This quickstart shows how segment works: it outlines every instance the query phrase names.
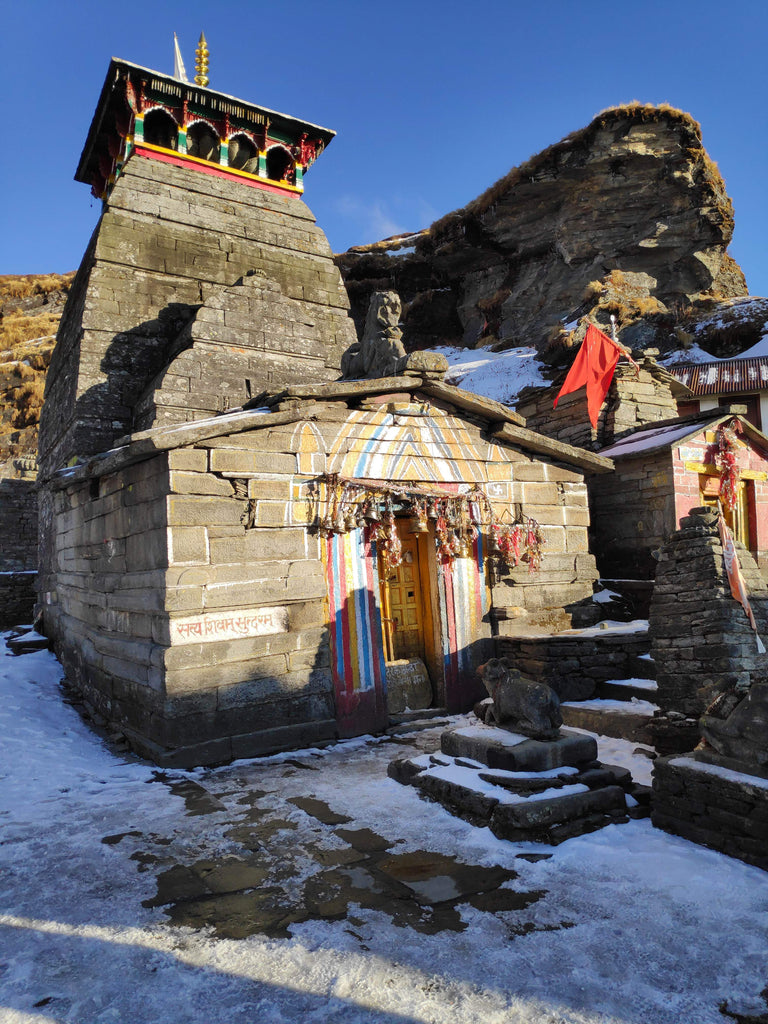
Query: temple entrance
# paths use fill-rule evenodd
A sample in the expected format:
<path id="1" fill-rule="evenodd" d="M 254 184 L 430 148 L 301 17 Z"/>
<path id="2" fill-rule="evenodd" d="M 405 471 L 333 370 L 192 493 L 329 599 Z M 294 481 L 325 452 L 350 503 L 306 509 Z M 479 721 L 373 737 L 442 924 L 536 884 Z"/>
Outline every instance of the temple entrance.
<path id="1" fill-rule="evenodd" d="M 402 562 L 393 570 L 387 570 L 379 558 L 379 573 L 381 592 L 382 633 L 387 674 L 387 701 L 390 714 L 432 706 L 434 702 L 434 684 L 437 667 L 435 659 L 435 614 L 433 610 L 430 565 L 430 551 L 431 535 L 410 533 L 410 519 L 397 519 L 397 527 L 402 546 Z"/>

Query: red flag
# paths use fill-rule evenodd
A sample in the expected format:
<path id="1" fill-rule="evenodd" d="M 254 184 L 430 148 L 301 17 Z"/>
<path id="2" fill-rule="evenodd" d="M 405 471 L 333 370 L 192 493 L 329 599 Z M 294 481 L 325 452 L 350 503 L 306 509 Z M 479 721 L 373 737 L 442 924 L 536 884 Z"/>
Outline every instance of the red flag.
<path id="1" fill-rule="evenodd" d="M 589 324 L 585 338 L 574 362 L 553 404 L 553 409 L 561 396 L 578 390 L 581 386 L 586 385 L 589 417 L 593 427 L 597 426 L 598 414 L 610 386 L 616 364 L 622 352 L 610 338 L 593 325 Z"/>

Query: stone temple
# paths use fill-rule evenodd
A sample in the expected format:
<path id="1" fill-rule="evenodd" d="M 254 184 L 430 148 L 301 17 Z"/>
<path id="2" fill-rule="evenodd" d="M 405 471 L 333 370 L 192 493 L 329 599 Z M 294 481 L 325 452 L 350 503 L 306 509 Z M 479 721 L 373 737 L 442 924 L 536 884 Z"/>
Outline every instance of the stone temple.
<path id="1" fill-rule="evenodd" d="M 112 59 L 76 174 L 103 202 L 103 211 L 78 273 L 58 334 L 40 427 L 40 602 L 44 626 L 72 686 L 141 753 L 163 764 L 207 764 L 385 728 L 393 715 L 419 709 L 468 710 L 483 690 L 475 671 L 519 615 L 547 629 L 578 624 L 594 611 L 595 560 L 589 552 L 586 475 L 611 471 L 610 460 L 535 432 L 510 408 L 445 384 L 442 358 L 414 352 L 372 376 L 360 370 L 366 360 L 347 356 L 342 380 L 342 355 L 360 350 L 346 293 L 325 237 L 302 199 L 305 174 L 334 136 L 329 130 L 133 64 Z"/>

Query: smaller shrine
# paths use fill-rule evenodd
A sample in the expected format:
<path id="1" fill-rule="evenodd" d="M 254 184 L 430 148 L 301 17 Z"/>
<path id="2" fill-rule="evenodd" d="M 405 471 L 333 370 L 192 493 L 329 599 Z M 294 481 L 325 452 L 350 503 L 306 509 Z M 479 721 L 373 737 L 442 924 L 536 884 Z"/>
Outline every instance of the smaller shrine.
<path id="1" fill-rule="evenodd" d="M 615 473 L 609 485 L 592 478 L 590 485 L 593 548 L 603 578 L 652 580 L 656 571 L 656 554 L 675 530 L 676 523 L 695 506 L 722 506 L 729 528 L 762 568 L 768 558 L 768 438 L 744 417 L 745 407 L 736 406 L 664 421 L 629 432 L 600 452 L 614 461 Z"/>
<path id="2" fill-rule="evenodd" d="M 132 153 L 159 161 L 274 192 L 302 194 L 304 174 L 336 134 L 332 130 L 208 89 L 208 47 L 202 34 L 197 51 L 197 74 L 193 83 L 116 58 L 112 58 L 74 179 L 90 185 L 94 196 L 106 201 Z"/>

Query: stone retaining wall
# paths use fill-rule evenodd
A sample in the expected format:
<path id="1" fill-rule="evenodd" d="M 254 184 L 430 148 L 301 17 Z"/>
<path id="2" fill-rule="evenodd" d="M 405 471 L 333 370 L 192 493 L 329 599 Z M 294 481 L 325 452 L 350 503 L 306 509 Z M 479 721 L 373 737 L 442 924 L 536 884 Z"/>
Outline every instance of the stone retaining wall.
<path id="1" fill-rule="evenodd" d="M 37 572 L 32 570 L 19 572 L 0 572 L 0 629 L 6 629 L 17 625 L 31 623 L 33 619 L 36 594 Z"/>
<path id="2" fill-rule="evenodd" d="M 678 756 L 658 758 L 654 763 L 651 820 L 656 827 L 717 850 L 764 869 L 768 869 L 768 776 L 745 772 L 741 764 L 697 753 L 682 757 Z"/>
<path id="3" fill-rule="evenodd" d="M 522 673 L 552 687 L 563 701 L 587 700 L 595 696 L 598 683 L 617 678 L 629 678 L 635 675 L 634 666 L 635 658 L 648 651 L 648 634 L 644 631 L 636 633 L 580 636 L 576 634 L 558 634 L 539 637 L 502 637 L 497 640 L 498 656 L 509 658 Z"/>
<path id="4" fill-rule="evenodd" d="M 34 571 L 37 567 L 37 530 L 38 516 L 36 487 L 34 479 L 0 479 L 0 571 L 22 572 L 29 570 Z"/>

